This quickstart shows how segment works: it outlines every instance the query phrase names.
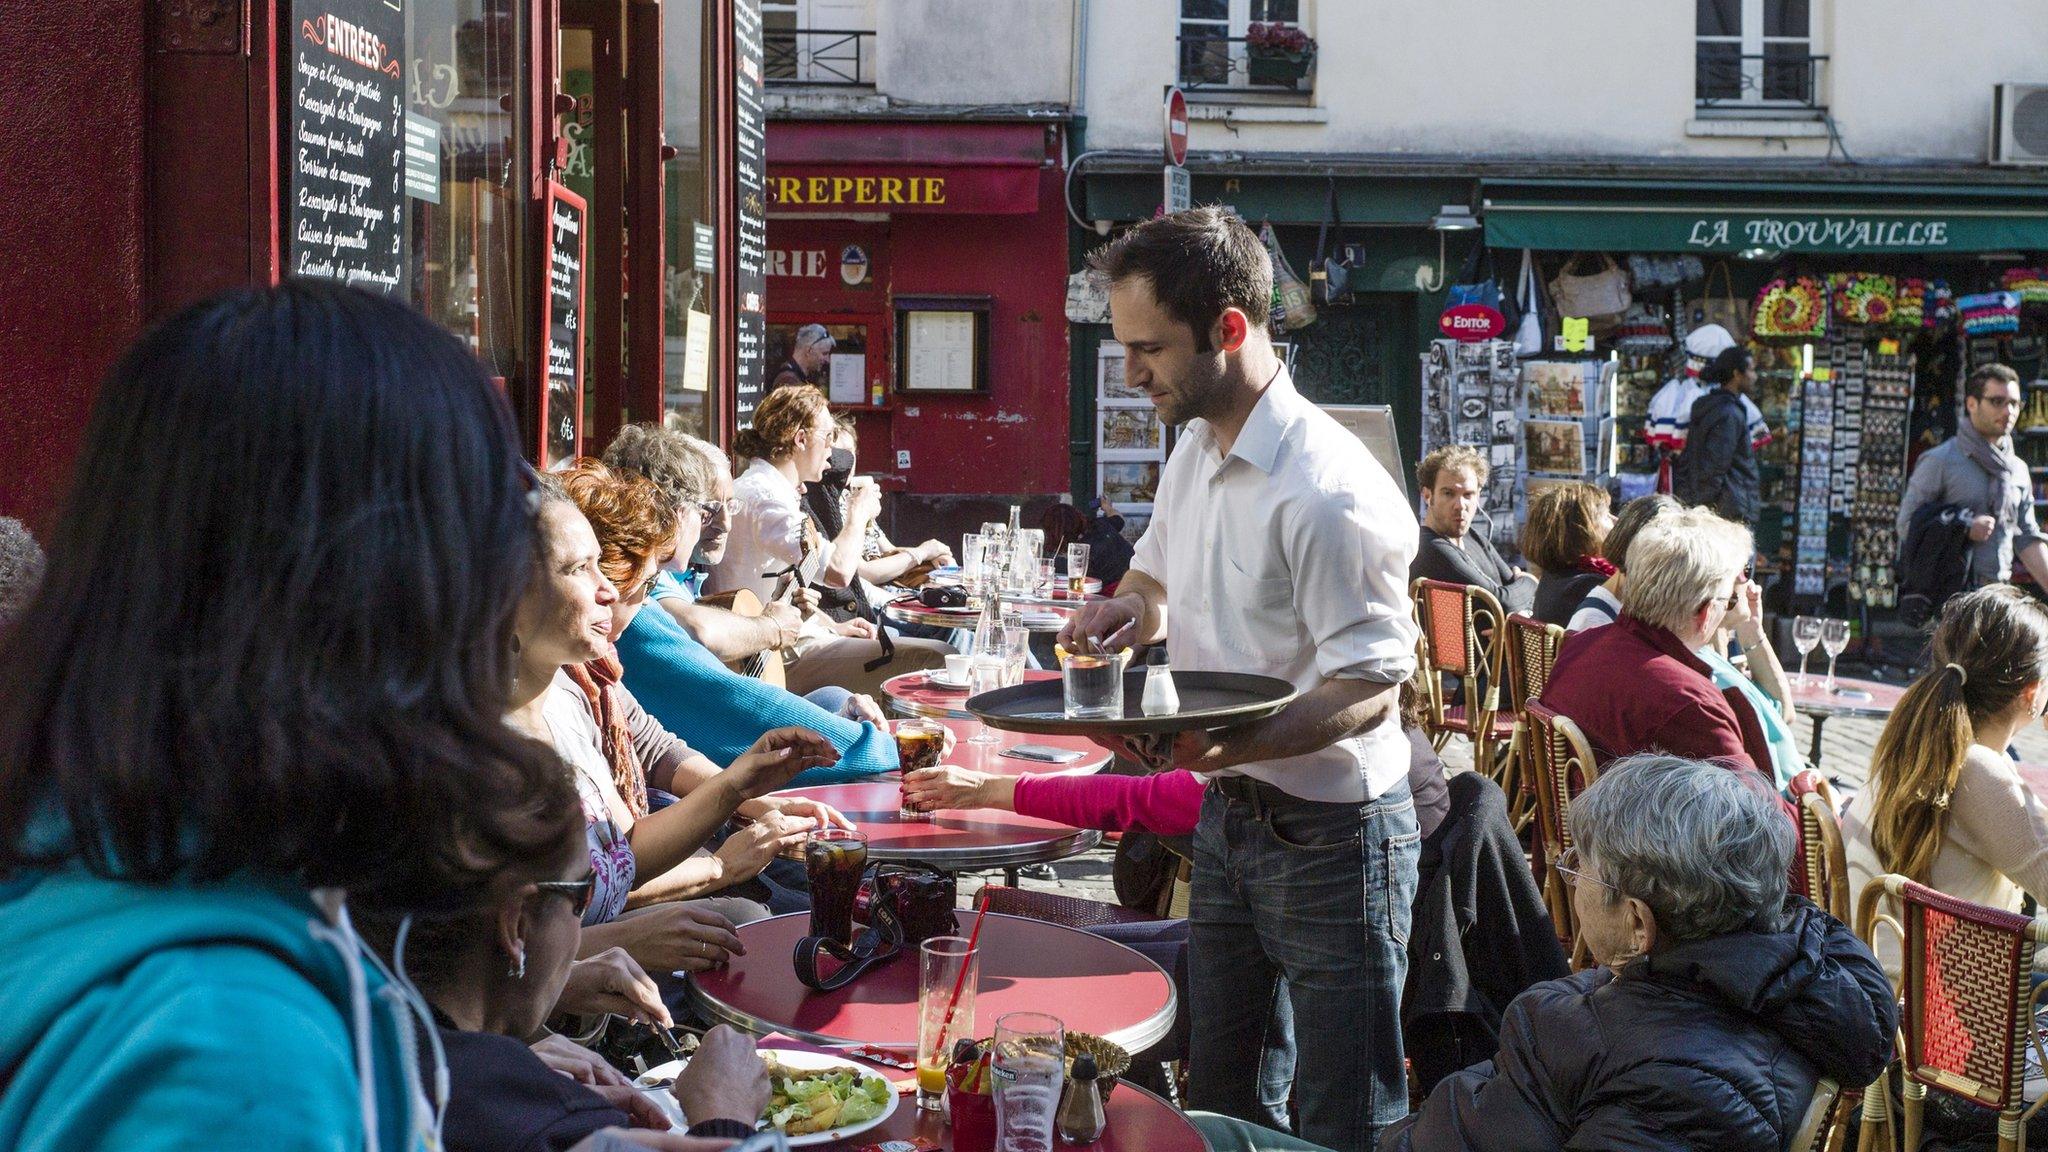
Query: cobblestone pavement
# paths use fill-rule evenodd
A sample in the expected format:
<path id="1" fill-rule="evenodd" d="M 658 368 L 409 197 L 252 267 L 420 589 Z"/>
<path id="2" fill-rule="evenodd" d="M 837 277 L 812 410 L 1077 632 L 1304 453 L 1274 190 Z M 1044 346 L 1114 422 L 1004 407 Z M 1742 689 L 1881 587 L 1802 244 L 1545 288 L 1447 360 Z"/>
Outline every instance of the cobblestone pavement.
<path id="1" fill-rule="evenodd" d="M 1860 788 L 1867 777 L 1870 760 L 1884 721 L 1843 717 L 1830 719 L 1823 728 L 1821 767 L 1828 776 L 1851 788 Z M 1093 850 L 1052 864 L 1055 880 L 1023 878 L 1020 883 L 1027 888 L 1056 891 L 1093 900 L 1115 901 L 1110 871 L 1113 846 L 1107 843 Z M 2023 760 L 2039 762 L 2048 760 L 2048 733 L 2038 723 L 2022 732 L 2015 742 Z M 962 874 L 958 882 L 964 907 L 985 882 L 1002 883 L 1000 873 Z M 1455 739 L 1443 753 L 1448 770 L 1454 773 L 1471 769 L 1469 745 Z M 1803 750 L 1810 747 L 1812 732 L 1810 719 L 1802 715 L 1796 721 L 1797 745 Z"/>

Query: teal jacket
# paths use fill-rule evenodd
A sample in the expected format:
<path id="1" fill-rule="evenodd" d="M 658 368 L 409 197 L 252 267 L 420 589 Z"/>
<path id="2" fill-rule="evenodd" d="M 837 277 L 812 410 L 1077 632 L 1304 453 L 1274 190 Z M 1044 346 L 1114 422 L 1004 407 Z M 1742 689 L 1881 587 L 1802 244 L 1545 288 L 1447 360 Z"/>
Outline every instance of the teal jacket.
<path id="1" fill-rule="evenodd" d="M 21 1152 L 156 1152 L 175 1149 L 282 1149 L 291 1152 L 413 1152 L 434 1142 L 402 992 L 369 960 L 339 910 L 331 917 L 301 887 L 253 878 L 205 885 L 157 886 L 103 879 L 71 868 L 0 880 L 0 1147 Z"/>

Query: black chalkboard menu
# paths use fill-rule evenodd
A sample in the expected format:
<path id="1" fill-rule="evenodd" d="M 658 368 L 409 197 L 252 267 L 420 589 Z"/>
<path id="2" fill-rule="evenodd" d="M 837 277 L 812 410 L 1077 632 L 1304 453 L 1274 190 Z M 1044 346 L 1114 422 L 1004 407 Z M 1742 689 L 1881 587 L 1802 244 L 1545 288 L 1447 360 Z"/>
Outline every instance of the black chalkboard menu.
<path id="1" fill-rule="evenodd" d="M 765 385 L 766 319 L 765 315 L 767 240 L 765 189 L 765 128 L 762 26 L 758 0 L 734 0 L 737 205 L 737 239 L 735 256 L 736 330 L 736 426 L 747 426 Z"/>
<path id="2" fill-rule="evenodd" d="M 560 184 L 550 181 L 546 200 L 548 281 L 543 339 L 546 361 L 540 413 L 539 458 L 543 470 L 580 455 L 583 381 L 584 280 L 586 201 Z"/>
<path id="3" fill-rule="evenodd" d="M 339 280 L 390 294 L 404 293 L 407 263 L 404 249 L 404 0 L 293 0 L 286 58 L 290 109 L 285 142 L 286 271 L 293 275 Z"/>

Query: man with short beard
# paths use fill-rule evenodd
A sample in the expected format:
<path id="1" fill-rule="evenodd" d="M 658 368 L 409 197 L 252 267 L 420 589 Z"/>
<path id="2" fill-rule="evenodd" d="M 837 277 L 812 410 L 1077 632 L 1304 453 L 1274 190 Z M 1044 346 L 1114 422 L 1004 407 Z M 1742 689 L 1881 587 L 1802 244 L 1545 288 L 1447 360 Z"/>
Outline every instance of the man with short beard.
<path id="1" fill-rule="evenodd" d="M 1062 633 L 1067 647 L 1090 640 L 1111 646 L 1166 641 L 1175 670 L 1254 672 L 1290 681 L 1299 695 L 1273 717 L 1220 732 L 1182 731 L 1162 756 L 1132 747 L 1157 767 L 1187 768 L 1209 776 L 1195 837 L 1190 984 L 1193 1021 L 1190 1096 L 1192 1106 L 1286 1128 L 1286 1102 L 1261 1099 L 1258 1062 L 1279 978 L 1285 976 L 1299 1030 L 1294 1094 L 1302 1137 L 1333 1149 L 1365 1149 L 1408 1110 L 1398 1007 L 1420 835 L 1406 777 L 1410 750 L 1396 716 L 1397 686 L 1414 673 L 1416 635 L 1405 586 L 1419 528 L 1399 488 L 1358 439 L 1296 392 L 1266 330 L 1272 287 L 1269 257 L 1243 222 L 1213 207 L 1166 216 L 1139 226 L 1090 261 L 1109 278 L 1114 335 L 1126 347 L 1126 382 L 1150 398 L 1162 419 L 1186 427 L 1162 475 L 1151 521 L 1115 598 L 1085 606 Z"/>

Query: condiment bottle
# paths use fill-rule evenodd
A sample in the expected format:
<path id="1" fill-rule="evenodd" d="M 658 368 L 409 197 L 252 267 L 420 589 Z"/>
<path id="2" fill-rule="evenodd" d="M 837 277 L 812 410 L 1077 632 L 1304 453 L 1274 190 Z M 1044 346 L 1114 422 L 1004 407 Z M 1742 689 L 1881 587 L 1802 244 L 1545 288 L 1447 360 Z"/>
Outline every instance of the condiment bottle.
<path id="1" fill-rule="evenodd" d="M 1161 646 L 1153 649 L 1148 656 L 1146 675 L 1141 702 L 1141 712 L 1147 716 L 1163 716 L 1177 714 L 1180 705 L 1177 689 L 1174 683 L 1165 648 Z"/>
<path id="2" fill-rule="evenodd" d="M 1085 1053 L 1075 1058 L 1056 1119 L 1056 1129 L 1063 1142 L 1080 1145 L 1093 1143 L 1099 1139 L 1106 1127 L 1106 1117 L 1098 1081 L 1098 1068 L 1093 1057 Z"/>

